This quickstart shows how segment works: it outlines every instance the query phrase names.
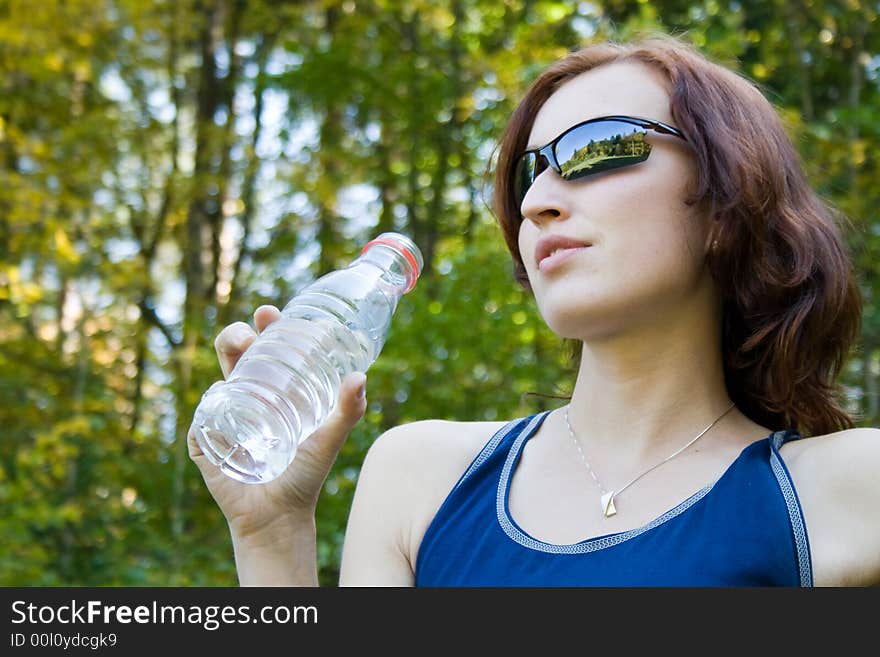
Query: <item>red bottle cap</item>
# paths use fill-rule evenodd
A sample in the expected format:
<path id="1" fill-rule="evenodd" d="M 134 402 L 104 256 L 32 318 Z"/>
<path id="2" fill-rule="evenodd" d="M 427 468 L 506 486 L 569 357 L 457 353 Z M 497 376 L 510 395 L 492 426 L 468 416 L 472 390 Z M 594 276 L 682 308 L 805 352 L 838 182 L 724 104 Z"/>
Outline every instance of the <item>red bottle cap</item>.
<path id="1" fill-rule="evenodd" d="M 415 275 L 404 293 L 405 294 L 413 289 L 420 274 L 420 268 L 419 263 L 414 254 L 399 241 L 381 236 L 379 236 L 369 241 L 363 248 L 361 252 L 362 254 L 368 250 L 373 244 L 385 244 L 392 247 L 397 251 L 401 252 L 407 260 L 413 269 Z"/>

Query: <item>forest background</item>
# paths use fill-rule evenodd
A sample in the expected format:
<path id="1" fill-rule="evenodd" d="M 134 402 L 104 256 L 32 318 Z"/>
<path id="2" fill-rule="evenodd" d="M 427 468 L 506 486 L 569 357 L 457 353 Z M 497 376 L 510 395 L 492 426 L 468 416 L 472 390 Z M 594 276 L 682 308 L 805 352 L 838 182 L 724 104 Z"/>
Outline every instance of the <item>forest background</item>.
<path id="1" fill-rule="evenodd" d="M 320 580 L 335 586 L 345 523 L 360 465 L 372 440 L 392 425 L 429 418 L 470 421 L 511 419 L 563 403 L 525 392 L 566 393 L 574 380 L 559 339 L 544 325 L 531 299 L 514 283 L 509 255 L 488 208 L 490 167 L 500 133 L 517 99 L 544 65 L 582 44 L 656 29 L 677 34 L 754 81 L 778 108 L 817 191 L 853 220 L 847 235 L 866 307 L 861 339 L 842 376 L 848 406 L 865 426 L 877 426 L 880 325 L 874 299 L 880 286 L 880 187 L 877 183 L 880 118 L 880 27 L 877 4 L 856 0 L 689 0 L 562 2 L 543 0 L 299 0 L 0 0 L 0 537 L 0 585 L 144 586 L 232 585 L 237 584 L 227 526 L 186 453 L 185 434 L 200 394 L 220 376 L 212 340 L 223 325 L 250 317 L 260 303 L 282 304 L 314 277 L 350 263 L 367 239 L 387 229 L 409 233 L 424 253 L 425 269 L 417 288 L 401 301 L 384 351 L 369 373 L 368 412 L 351 435 L 326 483 L 318 510 Z"/>

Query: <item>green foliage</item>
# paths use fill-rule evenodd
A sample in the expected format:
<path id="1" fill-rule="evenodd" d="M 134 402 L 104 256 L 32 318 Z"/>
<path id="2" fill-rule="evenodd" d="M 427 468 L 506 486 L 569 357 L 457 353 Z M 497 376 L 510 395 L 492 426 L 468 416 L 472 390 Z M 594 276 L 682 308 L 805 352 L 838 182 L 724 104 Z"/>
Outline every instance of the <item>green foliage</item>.
<path id="1" fill-rule="evenodd" d="M 783 115 L 815 187 L 853 221 L 848 233 L 865 295 L 864 356 L 847 370 L 847 383 L 868 422 L 877 422 L 876 393 L 869 394 L 880 321 L 875 305 L 880 243 L 877 174 L 880 40 L 876 7 L 860 1 L 661 0 L 584 3 L 518 0 L 351 0 L 343 3 L 242 1 L 10 0 L 0 4 L 0 459 L 0 529 L 6 549 L 0 553 L 0 585 L 222 585 L 236 582 L 227 527 L 185 453 L 184 434 L 199 394 L 220 376 L 211 342 L 225 323 L 248 318 L 260 303 L 281 304 L 314 276 L 347 263 L 370 235 L 394 229 L 409 233 L 426 253 L 426 271 L 416 289 L 401 302 L 384 352 L 368 374 L 369 413 L 353 432 L 327 482 L 318 515 L 321 583 L 335 584 L 345 523 L 363 456 L 375 437 L 393 425 L 425 419 L 502 420 L 556 406 L 560 400 L 524 393 L 566 394 L 574 383 L 558 338 L 545 326 L 529 296 L 516 285 L 501 235 L 487 209 L 487 163 L 516 100 L 544 65 L 591 39 L 622 38 L 654 28 L 684 35 L 711 56 L 758 82 Z"/>

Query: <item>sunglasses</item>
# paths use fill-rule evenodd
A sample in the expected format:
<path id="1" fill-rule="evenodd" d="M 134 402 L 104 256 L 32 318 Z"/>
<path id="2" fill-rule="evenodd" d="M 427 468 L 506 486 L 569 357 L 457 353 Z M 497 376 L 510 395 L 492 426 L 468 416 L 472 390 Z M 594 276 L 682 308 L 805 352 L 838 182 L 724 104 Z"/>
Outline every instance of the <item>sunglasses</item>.
<path id="1" fill-rule="evenodd" d="M 673 135 L 687 141 L 683 133 L 676 128 L 658 121 L 626 116 L 606 116 L 588 120 L 570 127 L 544 146 L 524 152 L 517 160 L 515 170 L 516 181 L 517 205 L 521 205 L 525 195 L 537 177 L 549 166 L 566 181 L 576 180 L 606 171 L 630 166 L 645 161 L 653 148 L 646 138 L 648 130 Z"/>

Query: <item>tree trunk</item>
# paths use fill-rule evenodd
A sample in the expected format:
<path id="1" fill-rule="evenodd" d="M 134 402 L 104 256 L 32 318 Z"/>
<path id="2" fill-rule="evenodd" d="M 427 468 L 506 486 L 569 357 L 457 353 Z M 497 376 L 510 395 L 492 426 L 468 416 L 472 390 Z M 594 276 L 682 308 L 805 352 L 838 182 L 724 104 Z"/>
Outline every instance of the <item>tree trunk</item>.
<path id="1" fill-rule="evenodd" d="M 243 264 L 250 258 L 251 250 L 248 245 L 255 213 L 257 179 L 260 169 L 260 162 L 256 153 L 263 127 L 262 116 L 264 104 L 264 95 L 267 87 L 265 70 L 269 55 L 274 48 L 275 34 L 265 36 L 261 39 L 256 51 L 255 56 L 258 68 L 254 88 L 254 127 L 251 137 L 242 186 L 241 198 L 244 206 L 241 217 L 242 235 L 230 282 L 230 292 L 229 301 L 218 312 L 218 323 L 222 326 L 234 321 L 230 313 L 238 312 L 241 295 L 240 277 Z"/>
<path id="2" fill-rule="evenodd" d="M 317 276 L 321 276 L 341 266 L 341 241 L 337 227 L 339 220 L 337 209 L 337 201 L 341 179 L 339 162 L 342 139 L 342 113 L 339 105 L 331 94 L 324 104 L 323 119 L 320 131 L 319 170 L 322 174 L 316 184 L 316 200 L 318 207 L 318 225 L 317 238 L 320 248 Z M 325 10 L 325 32 L 330 40 L 329 48 L 333 49 L 336 26 L 338 21 L 339 8 L 332 5 Z"/>
<path id="3" fill-rule="evenodd" d="M 191 391 L 194 357 L 204 329 L 206 302 L 205 257 L 212 205 L 219 203 L 216 187 L 212 187 L 213 180 L 212 163 L 215 153 L 213 146 L 213 119 L 221 101 L 219 94 L 220 82 L 217 78 L 215 58 L 221 36 L 223 0 L 201 6 L 204 12 L 200 38 L 201 62 L 197 97 L 195 166 L 192 198 L 186 218 L 183 257 L 185 291 L 182 346 L 174 354 L 177 368 L 176 421 L 176 437 L 172 486 L 170 504 L 171 531 L 174 554 L 171 577 L 172 583 L 180 583 L 183 546 L 184 520 L 183 502 L 185 485 L 185 469 L 189 461 L 186 440 L 192 413 Z"/>
<path id="4" fill-rule="evenodd" d="M 395 200 L 394 187 L 394 175 L 391 169 L 392 161 L 392 135 L 391 116 L 385 111 L 384 106 L 380 111 L 381 136 L 377 147 L 377 155 L 379 166 L 379 191 L 381 205 L 377 233 L 390 232 L 394 230 L 394 204 Z"/>
<path id="5" fill-rule="evenodd" d="M 221 93 L 218 103 L 219 107 L 224 108 L 226 116 L 224 125 L 217 140 L 221 150 L 219 155 L 220 163 L 216 178 L 216 202 L 210 205 L 209 221 L 211 236 L 211 281 L 206 290 L 207 302 L 212 304 L 218 297 L 218 286 L 221 276 L 221 236 L 225 218 L 224 203 L 227 199 L 232 169 L 232 160 L 231 153 L 235 140 L 235 128 L 236 115 L 234 99 L 242 64 L 235 47 L 240 35 L 240 26 L 245 4 L 244 0 L 234 0 L 229 16 L 225 19 L 226 31 L 226 47 L 228 63 L 228 70 L 220 86 Z"/>

